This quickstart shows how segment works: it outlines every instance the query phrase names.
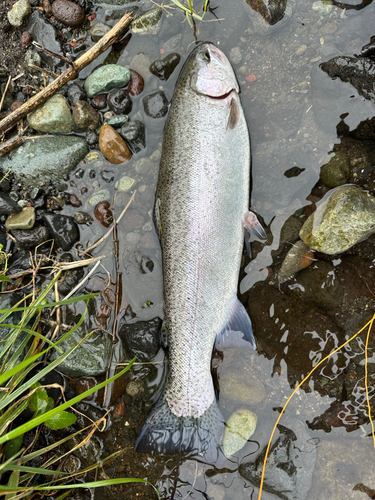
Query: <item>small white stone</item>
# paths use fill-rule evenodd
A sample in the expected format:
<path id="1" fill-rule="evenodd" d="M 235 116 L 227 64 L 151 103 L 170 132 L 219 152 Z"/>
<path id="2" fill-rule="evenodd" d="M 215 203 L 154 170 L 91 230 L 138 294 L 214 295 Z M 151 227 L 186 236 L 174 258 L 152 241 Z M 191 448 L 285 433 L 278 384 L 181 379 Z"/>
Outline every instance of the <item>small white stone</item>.
<path id="1" fill-rule="evenodd" d="M 228 458 L 234 454 L 242 448 L 255 431 L 257 423 L 257 415 L 252 411 L 245 409 L 240 409 L 233 413 L 229 419 L 225 428 L 223 440 L 223 449 L 224 455 Z"/>

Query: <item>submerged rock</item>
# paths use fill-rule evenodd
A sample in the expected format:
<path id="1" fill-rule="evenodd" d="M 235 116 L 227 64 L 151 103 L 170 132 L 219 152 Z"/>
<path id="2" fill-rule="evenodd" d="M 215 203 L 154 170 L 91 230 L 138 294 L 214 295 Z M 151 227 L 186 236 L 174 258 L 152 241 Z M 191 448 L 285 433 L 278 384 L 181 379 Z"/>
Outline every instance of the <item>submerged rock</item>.
<path id="1" fill-rule="evenodd" d="M 24 62 L 25 67 L 30 74 L 38 73 L 38 70 L 33 67 L 33 65 L 38 66 L 40 67 L 42 62 L 41 57 L 38 53 L 31 49 L 28 49 L 25 55 Z"/>
<path id="2" fill-rule="evenodd" d="M 346 153 L 342 151 L 337 151 L 330 159 L 328 163 L 324 164 L 321 168 L 320 173 L 320 177 L 323 182 L 329 187 L 334 188 L 346 183 L 349 177 L 350 171 L 349 159 Z"/>
<path id="3" fill-rule="evenodd" d="M 60 94 L 56 94 L 45 102 L 42 106 L 38 108 L 34 111 L 28 114 L 27 119 L 30 127 L 38 131 L 50 133 L 67 133 L 72 131 L 72 117 L 68 101 Z"/>
<path id="4" fill-rule="evenodd" d="M 90 104 L 83 100 L 78 100 L 74 105 L 73 112 L 73 116 L 75 123 L 78 128 L 85 130 L 94 130 L 98 128 L 99 124 L 99 115 Z"/>
<path id="5" fill-rule="evenodd" d="M 248 405 L 256 405 L 262 402 L 266 396 L 266 389 L 260 380 L 253 376 L 249 377 L 248 374 L 244 374 L 240 378 L 237 372 L 229 370 L 220 375 L 220 396 L 223 401 L 231 401 L 239 404 Z"/>
<path id="6" fill-rule="evenodd" d="M 163 91 L 158 91 L 154 93 L 147 96 L 143 98 L 142 102 L 143 102 L 145 112 L 147 116 L 154 118 L 160 118 L 166 116 L 168 109 L 168 101 Z"/>
<path id="7" fill-rule="evenodd" d="M 110 31 L 111 27 L 103 23 L 99 22 L 98 22 L 91 26 L 90 31 L 91 41 L 95 42 L 99 41 L 108 31 Z"/>
<path id="8" fill-rule="evenodd" d="M 144 124 L 138 120 L 134 120 L 125 123 L 122 127 L 120 133 L 125 140 L 133 154 L 135 154 L 139 152 L 146 147 L 145 128 Z"/>
<path id="9" fill-rule="evenodd" d="M 16 240 L 18 245 L 23 248 L 32 248 L 41 244 L 46 241 L 50 238 L 50 234 L 47 228 L 43 226 L 39 226 L 41 227 L 36 227 L 31 229 L 21 230 L 13 230 L 12 234 Z"/>
<path id="10" fill-rule="evenodd" d="M 131 79 L 126 90 L 128 91 L 130 95 L 135 96 L 137 96 L 141 94 L 144 88 L 144 80 L 142 76 L 137 72 L 131 69 Z"/>
<path id="11" fill-rule="evenodd" d="M 130 113 L 132 109 L 132 101 L 130 96 L 128 92 L 124 89 L 114 89 L 108 94 L 107 99 L 107 103 L 109 108 L 116 114 L 120 115 L 124 114 L 126 115 Z"/>
<path id="12" fill-rule="evenodd" d="M 150 72 L 156 76 L 161 80 L 168 80 L 174 70 L 180 62 L 180 55 L 176 53 L 168 54 L 164 59 L 157 60 L 152 63 L 150 67 Z"/>
<path id="13" fill-rule="evenodd" d="M 306 497 L 311 486 L 313 473 L 316 459 L 316 446 L 303 423 L 294 419 L 288 419 L 288 427 L 280 424 L 278 426 L 279 434 L 278 438 L 271 447 L 268 459 L 264 485 L 264 490 L 283 500 L 304 500 Z M 266 449 L 266 446 L 255 461 L 246 463 L 240 465 L 239 471 L 242 476 L 253 484 L 259 487 Z"/>
<path id="14" fill-rule="evenodd" d="M 51 137 L 42 137 L 26 141 L 13 152 L 11 159 L 5 156 L 0 158 L 0 168 L 5 172 L 12 168 L 12 172 L 18 178 L 22 177 L 26 182 L 32 186 L 36 186 L 41 182 L 46 182 L 51 181 L 55 182 L 60 181 L 84 158 L 89 151 L 86 141 L 82 138 L 71 136 L 55 136 Z"/>
<path id="15" fill-rule="evenodd" d="M 78 227 L 72 216 L 69 216 L 45 212 L 42 217 L 52 236 L 57 246 L 61 248 L 63 251 L 67 251 L 71 249 L 75 243 L 79 240 L 80 235 Z"/>
<path id="16" fill-rule="evenodd" d="M 109 364 L 112 348 L 112 341 L 107 332 L 100 330 L 96 330 L 58 366 L 58 370 L 67 376 L 73 378 L 77 378 L 83 376 L 94 376 L 99 375 L 105 372 Z M 61 349 L 65 352 L 69 350 L 85 337 L 87 332 L 79 328 L 65 340 L 60 345 Z M 54 351 L 50 359 L 52 361 L 56 359 L 59 355 L 58 351 Z"/>
<path id="17" fill-rule="evenodd" d="M 34 10 L 30 17 L 30 20 L 27 26 L 27 30 L 31 33 L 33 39 L 44 47 L 48 47 L 49 50 L 59 55 L 63 55 L 62 46 L 55 29 L 45 18 L 43 14 L 40 10 Z M 41 57 L 50 67 L 61 64 L 61 60 L 47 53 L 41 52 Z"/>
<path id="18" fill-rule="evenodd" d="M 12 26 L 16 27 L 20 27 L 24 23 L 31 13 L 31 8 L 29 0 L 18 0 L 13 6 L 11 10 L 7 14 L 9 22 Z"/>
<path id="19" fill-rule="evenodd" d="M 132 154 L 125 142 L 123 138 L 118 134 L 114 128 L 108 125 L 103 125 L 100 130 L 99 139 L 99 143 L 100 149 L 108 161 L 115 164 L 119 164 L 127 161 L 131 159 Z"/>
<path id="20" fill-rule="evenodd" d="M 161 7 L 157 7 L 143 14 L 133 21 L 131 24 L 132 31 L 140 35 L 155 35 L 159 32 L 161 25 L 161 21 L 163 10 Z"/>
<path id="21" fill-rule="evenodd" d="M 139 361 L 148 361 L 155 357 L 160 348 L 160 322 L 157 318 L 148 322 L 138 322 L 134 324 L 124 324 L 119 331 L 119 336 L 123 342 L 127 353 L 131 358 L 136 356 Z"/>
<path id="22" fill-rule="evenodd" d="M 8 195 L 6 193 L 0 192 L 0 214 L 3 215 L 9 215 L 13 213 L 18 213 L 22 210 L 20 206 Z"/>
<path id="23" fill-rule="evenodd" d="M 314 254 L 311 250 L 303 241 L 299 240 L 294 244 L 285 257 L 280 270 L 278 274 L 278 279 L 279 283 L 283 283 L 290 278 L 296 273 L 301 270 L 309 266 L 313 263 L 314 259 Z"/>
<path id="24" fill-rule="evenodd" d="M 252 411 L 245 409 L 239 409 L 231 415 L 225 426 L 223 441 L 223 451 L 225 456 L 229 458 L 242 448 L 255 431 L 257 423 L 257 415 Z"/>
<path id="25" fill-rule="evenodd" d="M 127 86 L 130 80 L 131 74 L 129 69 L 115 64 L 108 64 L 101 67 L 93 71 L 93 73 L 85 80 L 85 89 L 89 98 L 101 93 L 106 93 L 113 89 L 125 87 Z"/>
<path id="26" fill-rule="evenodd" d="M 338 188 L 330 194 L 328 198 L 321 203 L 316 210 L 306 221 L 301 229 L 300 234 L 301 239 L 310 247 L 318 251 L 328 254 L 338 254 L 344 252 L 357 243 L 364 240 L 369 236 L 375 232 L 375 198 L 369 194 L 362 191 L 357 187 L 352 185 Z"/>

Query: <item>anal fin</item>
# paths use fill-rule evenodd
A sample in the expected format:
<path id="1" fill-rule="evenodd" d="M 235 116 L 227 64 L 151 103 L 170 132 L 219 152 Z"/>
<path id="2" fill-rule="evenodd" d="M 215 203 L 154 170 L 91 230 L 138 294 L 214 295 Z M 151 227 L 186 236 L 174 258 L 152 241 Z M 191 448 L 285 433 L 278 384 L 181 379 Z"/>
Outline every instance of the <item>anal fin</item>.
<path id="1" fill-rule="evenodd" d="M 236 296 L 229 311 L 229 317 L 225 326 L 216 338 L 215 348 L 218 349 L 229 347 L 242 347 L 249 343 L 256 350 L 256 343 L 253 334 L 251 320 L 245 308 Z"/>

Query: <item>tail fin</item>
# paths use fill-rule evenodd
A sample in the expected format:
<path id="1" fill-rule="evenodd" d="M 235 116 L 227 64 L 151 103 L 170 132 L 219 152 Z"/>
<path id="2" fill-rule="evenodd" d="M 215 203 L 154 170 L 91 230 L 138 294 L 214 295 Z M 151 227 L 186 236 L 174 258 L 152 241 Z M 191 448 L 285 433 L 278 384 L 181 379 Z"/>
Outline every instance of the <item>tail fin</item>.
<path id="1" fill-rule="evenodd" d="M 163 454 L 171 454 L 192 452 L 196 454 L 201 453 L 207 461 L 216 462 L 219 455 L 219 446 L 221 442 L 224 429 L 224 419 L 215 400 L 200 418 L 186 417 L 178 417 L 172 413 L 164 396 L 164 394 L 151 411 L 143 425 L 135 444 L 136 451 Z"/>

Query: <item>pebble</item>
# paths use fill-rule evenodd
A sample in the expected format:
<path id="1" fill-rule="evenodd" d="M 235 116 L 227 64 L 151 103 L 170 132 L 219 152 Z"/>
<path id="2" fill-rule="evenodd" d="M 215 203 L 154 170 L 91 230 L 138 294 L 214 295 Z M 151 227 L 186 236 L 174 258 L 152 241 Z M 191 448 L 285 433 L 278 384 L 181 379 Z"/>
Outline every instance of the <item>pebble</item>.
<path id="1" fill-rule="evenodd" d="M 126 115 L 116 115 L 118 116 L 114 116 L 108 121 L 108 125 L 115 127 L 118 127 L 129 121 L 129 117 Z"/>
<path id="2" fill-rule="evenodd" d="M 55 133 L 69 133 L 72 129 L 72 116 L 70 112 L 70 106 L 67 100 L 60 94 L 56 94 L 45 102 L 43 105 L 27 115 L 27 119 L 29 126 L 35 130 L 42 132 Z"/>
<path id="3" fill-rule="evenodd" d="M 120 180 L 116 183 L 115 187 L 120 191 L 122 191 L 126 192 L 131 190 L 136 183 L 137 182 L 136 180 L 132 178 L 127 176 L 124 176 L 120 178 Z"/>
<path id="4" fill-rule="evenodd" d="M 145 53 L 141 52 L 136 55 L 133 58 L 130 63 L 130 67 L 136 72 L 141 75 L 145 83 L 148 83 L 152 77 L 152 75 L 149 69 L 151 62 L 149 58 Z"/>
<path id="5" fill-rule="evenodd" d="M 57 20 L 58 21 L 68 26 L 74 27 L 79 26 L 85 21 L 85 13 L 83 8 L 79 5 L 69 0 L 54 0 L 52 7 L 52 13 Z"/>
<path id="6" fill-rule="evenodd" d="M 94 43 L 95 42 L 99 41 L 104 35 L 110 31 L 111 27 L 103 23 L 99 22 L 90 27 L 90 33 L 91 39 Z"/>
<path id="7" fill-rule="evenodd" d="M 241 48 L 239 47 L 234 47 L 230 50 L 229 55 L 229 60 L 234 64 L 239 64 L 241 61 L 243 57 L 243 52 Z"/>
<path id="8" fill-rule="evenodd" d="M 63 55 L 61 40 L 58 37 L 56 29 L 46 19 L 43 13 L 39 10 L 34 10 L 31 15 L 29 23 L 27 26 L 28 31 L 32 34 L 33 39 L 44 47 L 48 47 L 48 49 L 56 54 Z M 50 67 L 60 64 L 62 61 L 51 55 L 41 52 L 41 58 Z"/>
<path id="9" fill-rule="evenodd" d="M 163 44 L 163 47 L 166 53 L 175 52 L 179 50 L 181 46 L 182 35 L 180 34 L 179 34 L 172 37 Z"/>
<path id="10" fill-rule="evenodd" d="M 82 212 L 75 212 L 74 217 L 75 222 L 78 224 L 84 224 L 89 225 L 93 220 L 93 219 L 88 213 Z"/>
<path id="11" fill-rule="evenodd" d="M 338 254 L 347 250 L 357 243 L 364 240 L 375 232 L 375 198 L 353 185 L 348 185 L 340 187 L 329 193 L 328 197 L 321 202 L 314 213 L 308 217 L 301 229 L 300 234 L 301 239 L 309 246 L 317 251 L 332 255 Z"/>
<path id="12" fill-rule="evenodd" d="M 150 67 L 150 72 L 156 76 L 161 80 L 168 80 L 174 70 L 180 62 L 180 55 L 176 53 L 173 53 L 168 55 L 164 58 L 153 62 Z"/>
<path id="13" fill-rule="evenodd" d="M 10 24 L 15 27 L 20 27 L 27 19 L 31 13 L 31 8 L 29 0 L 18 0 L 8 12 L 7 15 Z"/>
<path id="14" fill-rule="evenodd" d="M 85 82 L 85 89 L 89 98 L 101 93 L 108 92 L 113 89 L 118 88 L 126 87 L 130 80 L 131 74 L 129 69 L 115 64 L 109 64 L 100 67 L 92 72 Z"/>
<path id="15" fill-rule="evenodd" d="M 144 385 L 140 382 L 142 381 L 131 381 L 127 384 L 126 388 L 126 392 L 129 396 L 134 397 L 142 392 L 143 386 Z"/>
<path id="16" fill-rule="evenodd" d="M 24 31 L 21 35 L 21 45 L 24 49 L 25 48 L 29 47 L 32 43 L 32 36 L 30 32 L 28 31 Z"/>
<path id="17" fill-rule="evenodd" d="M 48 240 L 50 238 L 50 234 L 47 228 L 43 226 L 35 227 L 31 229 L 20 230 L 12 230 L 12 234 L 15 239 L 20 247 L 25 248 L 32 248 L 37 246 Z"/>
<path id="18" fill-rule="evenodd" d="M 134 33 L 141 35 L 156 35 L 159 31 L 161 27 L 163 9 L 159 7 L 149 10 L 140 16 L 131 23 L 131 28 Z"/>
<path id="19" fill-rule="evenodd" d="M 318 0 L 312 3 L 312 9 L 325 15 L 330 13 L 333 8 L 333 6 L 332 4 L 324 3 L 320 0 Z"/>
<path id="20" fill-rule="evenodd" d="M 282 283 L 294 276 L 294 274 L 303 269 L 311 265 L 314 261 L 314 254 L 311 250 L 303 241 L 299 240 L 294 244 L 285 257 L 280 270 L 278 274 L 278 279 L 279 283 Z"/>
<path id="21" fill-rule="evenodd" d="M 49 0 L 43 0 L 42 3 L 42 5 L 44 12 L 48 18 L 49 17 L 52 16 L 52 8 L 51 4 Z"/>
<path id="22" fill-rule="evenodd" d="M 105 188 L 95 192 L 89 197 L 87 201 L 89 205 L 94 206 L 95 206 L 100 202 L 105 201 L 110 197 L 110 193 L 108 189 Z"/>
<path id="23" fill-rule="evenodd" d="M 337 187 L 341 185 L 346 183 L 349 177 L 350 172 L 350 168 L 349 159 L 347 155 L 344 151 L 337 151 L 330 159 L 328 163 L 324 164 L 321 168 L 320 173 L 320 177 L 323 182 L 329 187 Z"/>
<path id="24" fill-rule="evenodd" d="M 120 133 L 125 140 L 133 154 L 139 153 L 143 149 L 146 147 L 145 128 L 144 124 L 138 120 L 129 121 L 122 126 Z"/>
<path id="25" fill-rule="evenodd" d="M 107 102 L 108 106 L 115 114 L 119 115 L 124 114 L 126 115 L 130 113 L 132 109 L 132 101 L 130 96 L 128 92 L 124 89 L 115 89 L 108 93 Z"/>
<path id="26" fill-rule="evenodd" d="M 92 152 L 86 155 L 86 160 L 90 163 L 95 160 L 99 159 L 100 155 L 99 153 L 95 151 L 96 152 Z"/>
<path id="27" fill-rule="evenodd" d="M 34 68 L 30 65 L 32 64 L 40 67 L 42 63 L 41 57 L 38 53 L 31 49 L 28 49 L 25 55 L 24 62 L 25 67 L 30 74 L 40 73 Z"/>
<path id="28" fill-rule="evenodd" d="M 146 115 L 153 118 L 160 118 L 165 116 L 168 112 L 168 101 L 163 91 L 158 91 L 154 93 L 147 96 L 143 98 L 143 104 Z"/>
<path id="29" fill-rule="evenodd" d="M 85 91 L 83 87 L 83 83 L 78 83 L 76 82 L 69 86 L 67 94 L 68 99 L 71 105 L 74 106 L 77 101 L 81 100 L 85 101 L 87 96 Z"/>
<path id="30" fill-rule="evenodd" d="M 306 44 L 302 44 L 296 51 L 295 53 L 298 57 L 299 56 L 305 53 L 307 49 L 308 48 Z"/>
<path id="31" fill-rule="evenodd" d="M 96 132 L 92 131 L 88 131 L 85 137 L 85 139 L 87 143 L 89 146 L 93 146 L 97 144 L 98 142 L 98 136 Z M 96 153 L 91 153 L 94 154 Z"/>
<path id="32" fill-rule="evenodd" d="M 80 200 L 75 194 L 71 194 L 69 199 L 70 203 L 73 207 L 77 208 L 81 206 L 82 206 L 82 202 Z"/>
<path id="33" fill-rule="evenodd" d="M 99 110 L 103 110 L 107 105 L 107 98 L 106 94 L 98 94 L 91 100 L 91 104 L 95 109 Z"/>
<path id="34" fill-rule="evenodd" d="M 160 349 L 160 323 L 158 319 L 155 319 L 150 321 L 140 321 L 134 324 L 123 324 L 119 331 L 119 336 L 124 345 L 127 354 L 132 358 L 136 356 L 139 361 L 148 361 L 154 358 Z"/>
<path id="35" fill-rule="evenodd" d="M 108 125 L 103 125 L 100 130 L 99 137 L 99 145 L 100 149 L 107 160 L 115 164 L 119 164 L 127 161 L 131 159 L 132 154 L 124 140 L 116 131 L 114 128 Z"/>
<path id="36" fill-rule="evenodd" d="M 111 209 L 111 204 L 107 201 L 103 201 L 99 203 L 98 203 L 94 211 L 95 218 L 105 227 L 109 227 L 113 222 L 113 213 Z"/>
<path id="37" fill-rule="evenodd" d="M 129 232 L 139 230 L 141 229 L 144 223 L 144 217 L 135 209 L 129 209 L 124 216 L 123 221 L 124 219 L 124 225 Z"/>
<path id="38" fill-rule="evenodd" d="M 73 217 L 65 215 L 56 214 L 47 212 L 42 213 L 42 218 L 57 246 L 64 251 L 69 251 L 73 246 L 79 239 L 80 235 L 78 227 Z"/>
<path id="39" fill-rule="evenodd" d="M 226 371 L 220 376 L 220 397 L 227 400 L 241 404 L 254 405 L 261 403 L 266 398 L 266 391 L 264 385 L 255 377 L 246 377 L 246 379 L 241 380 L 236 372 Z"/>
<path id="40" fill-rule="evenodd" d="M 231 415 L 225 426 L 223 441 L 223 449 L 224 455 L 228 458 L 235 454 L 238 451 L 246 444 L 248 439 L 254 434 L 257 423 L 257 415 L 251 411 L 246 409 L 239 409 Z"/>
<path id="41" fill-rule="evenodd" d="M 322 35 L 327 35 L 335 33 L 337 30 L 337 23 L 335 22 L 328 22 L 322 27 L 321 32 Z"/>
<path id="42" fill-rule="evenodd" d="M 35 207 L 26 207 L 19 213 L 9 215 L 5 223 L 5 227 L 10 230 L 17 229 L 30 229 L 34 226 L 36 218 L 35 211 Z"/>
<path id="43" fill-rule="evenodd" d="M 19 213 L 23 210 L 21 208 L 17 203 L 17 202 L 8 195 L 6 193 L 0 192 L 0 215 L 9 215 L 15 213 Z"/>
<path id="44" fill-rule="evenodd" d="M 75 123 L 78 128 L 85 130 L 94 130 L 98 128 L 100 122 L 98 113 L 94 109 L 90 104 L 83 100 L 78 100 L 74 105 L 73 112 L 73 116 Z"/>
<path id="45" fill-rule="evenodd" d="M 131 77 L 130 82 L 126 89 L 129 94 L 133 96 L 137 96 L 141 94 L 144 88 L 144 80 L 142 76 L 137 72 L 131 69 Z"/>
<path id="46" fill-rule="evenodd" d="M 142 158 L 135 162 L 134 165 L 134 169 L 137 174 L 144 175 L 150 172 L 155 168 L 155 164 L 151 159 L 147 158 Z"/>

